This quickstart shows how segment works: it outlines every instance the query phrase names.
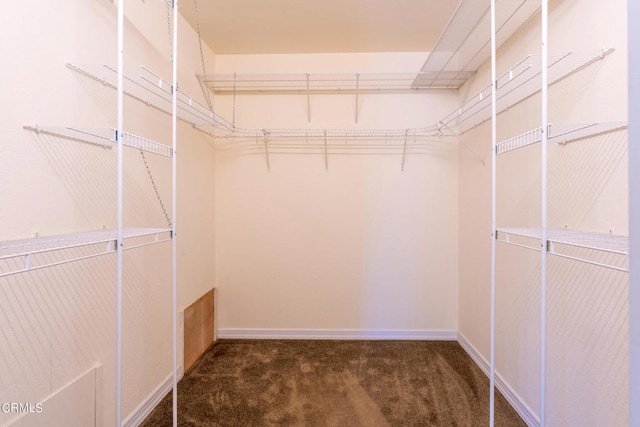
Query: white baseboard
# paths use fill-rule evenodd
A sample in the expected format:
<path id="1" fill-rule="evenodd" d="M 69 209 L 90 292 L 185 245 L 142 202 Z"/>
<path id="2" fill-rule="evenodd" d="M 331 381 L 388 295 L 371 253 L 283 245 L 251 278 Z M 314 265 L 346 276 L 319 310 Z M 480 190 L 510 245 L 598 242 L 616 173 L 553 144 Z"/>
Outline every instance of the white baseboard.
<path id="1" fill-rule="evenodd" d="M 160 402 L 172 389 L 173 383 L 173 373 L 170 373 L 132 412 L 122 423 L 122 427 L 135 427 L 139 426 Z M 180 368 L 178 371 L 178 380 L 182 378 L 182 373 Z"/>
<path id="2" fill-rule="evenodd" d="M 227 329 L 217 329 L 217 338 L 222 339 L 303 339 L 326 340 L 457 340 L 457 331 L 410 330 L 357 330 L 337 329 L 333 330 L 323 329 L 261 329 L 227 328 Z"/>
<path id="3" fill-rule="evenodd" d="M 496 387 L 503 395 L 529 427 L 538 427 L 540 424 L 538 416 L 534 412 L 496 370 L 495 375 L 495 381 Z M 466 338 L 461 332 L 458 332 L 458 342 L 486 375 L 489 376 L 489 363 Z"/>

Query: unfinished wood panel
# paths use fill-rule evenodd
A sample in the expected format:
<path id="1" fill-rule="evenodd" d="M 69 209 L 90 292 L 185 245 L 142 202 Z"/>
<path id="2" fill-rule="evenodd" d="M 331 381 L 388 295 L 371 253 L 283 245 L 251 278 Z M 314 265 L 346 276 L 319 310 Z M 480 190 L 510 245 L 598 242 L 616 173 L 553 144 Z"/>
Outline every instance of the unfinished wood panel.
<path id="1" fill-rule="evenodd" d="M 215 318 L 214 314 L 215 302 L 215 288 L 213 288 L 184 310 L 184 371 L 188 371 L 191 367 L 216 338 L 215 333 Z"/>

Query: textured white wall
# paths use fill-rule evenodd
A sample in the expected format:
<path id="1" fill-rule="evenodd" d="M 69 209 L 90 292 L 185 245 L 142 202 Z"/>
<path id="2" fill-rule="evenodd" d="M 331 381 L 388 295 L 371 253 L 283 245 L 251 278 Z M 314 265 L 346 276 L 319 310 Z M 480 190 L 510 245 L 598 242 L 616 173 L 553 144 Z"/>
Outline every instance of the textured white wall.
<path id="1" fill-rule="evenodd" d="M 116 220 L 116 152 L 112 150 L 22 130 L 23 125 L 114 127 L 116 123 L 115 90 L 73 72 L 64 63 L 116 64 L 116 6 L 107 0 L 72 0 L 56 3 L 29 0 L 16 3 L 0 19 L 3 65 L 0 75 L 3 80 L 0 157 L 0 231 L 1 240 L 47 235 L 114 227 Z M 115 405 L 115 256 L 111 255 L 0 279 L 0 402 L 39 402 L 100 361 L 103 365 L 103 419 L 106 425 L 114 424 Z M 123 415 L 129 414 L 171 371 L 171 283 L 170 242 L 126 252 L 124 276 L 124 342 Z M 179 136 L 179 306 L 183 308 L 213 285 L 213 149 L 210 139 L 181 122 Z M 169 39 L 164 2 L 126 1 L 125 63 L 142 64 L 170 80 Z M 125 226 L 167 226 L 138 152 L 125 150 Z M 125 101 L 125 130 L 170 145 L 171 117 L 130 98 Z M 197 37 L 181 19 L 180 70 L 181 88 L 202 100 L 202 95 L 194 75 L 200 65 Z M 146 154 L 164 203 L 171 213 L 170 160 Z M 0 413 L 0 425 L 9 421 L 14 415 Z M 213 54 L 206 49 L 209 66 L 213 67 Z M 76 407 L 79 414 L 94 408 Z M 48 416 L 46 406 L 41 416 Z"/>
<path id="2" fill-rule="evenodd" d="M 628 425 L 628 307 L 627 303 L 628 279 L 627 274 L 549 256 L 548 272 L 547 422 L 551 425 Z M 553 53 L 585 49 L 616 48 L 615 52 L 602 61 L 553 86 L 550 90 L 549 113 L 550 123 L 627 120 L 627 78 L 626 6 L 624 1 L 564 0 L 550 3 L 549 51 Z M 561 146 L 549 146 L 549 226 L 624 234 L 628 233 L 627 133 L 623 131 Z M 498 243 L 497 251 L 497 370 L 535 412 L 539 412 L 540 257 L 538 253 Z M 460 152 L 460 279 L 459 331 L 489 359 L 490 165 L 478 167 L 466 153 Z M 498 157 L 498 226 L 540 226 L 540 147 L 532 146 Z M 539 94 L 501 114 L 498 123 L 498 141 L 503 140 L 540 126 L 540 99 Z M 527 54 L 540 52 L 540 18 L 531 22 L 499 51 L 498 72 L 504 72 Z M 486 123 L 466 135 L 479 152 L 490 154 L 490 124 Z M 489 71 L 486 67 L 476 76 L 470 95 L 489 83 Z"/>
<path id="3" fill-rule="evenodd" d="M 400 154 L 367 154 L 360 149 L 357 155 L 329 154 L 327 172 L 321 150 L 308 154 L 271 154 L 271 171 L 267 172 L 265 155 L 260 151 L 250 153 L 228 148 L 218 154 L 216 173 L 216 254 L 220 328 L 322 329 L 455 331 L 457 314 L 457 142 L 446 146 L 436 144 L 427 153 L 417 154 L 411 149 L 402 173 Z M 408 54 L 381 54 L 216 56 L 217 72 L 368 72 L 416 70 L 424 60 L 424 53 Z M 359 128 L 395 128 L 418 127 L 433 123 L 454 107 L 455 93 L 435 91 L 427 94 L 362 95 Z M 236 116 L 239 126 L 307 128 L 306 95 L 243 95 L 237 97 Z M 354 128 L 355 95 L 311 95 L 311 128 Z M 216 100 L 222 111 L 231 111 L 230 96 L 218 96 Z"/>

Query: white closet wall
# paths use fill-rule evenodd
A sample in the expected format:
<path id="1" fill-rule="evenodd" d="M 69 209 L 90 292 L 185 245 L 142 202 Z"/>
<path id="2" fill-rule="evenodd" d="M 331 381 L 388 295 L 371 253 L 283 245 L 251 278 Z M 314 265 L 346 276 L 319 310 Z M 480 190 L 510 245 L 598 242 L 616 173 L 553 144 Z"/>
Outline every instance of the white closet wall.
<path id="1" fill-rule="evenodd" d="M 26 130 L 23 125 L 97 127 L 116 127 L 116 91 L 70 69 L 65 64 L 116 64 L 116 4 L 106 0 L 74 0 L 59 4 L 29 0 L 15 3 L 0 19 L 5 65 L 0 72 L 3 82 L 0 157 L 0 234 L 3 240 L 112 228 L 116 225 L 116 150 Z M 0 402 L 39 402 L 56 393 L 98 363 L 102 365 L 98 405 L 98 420 L 113 426 L 115 414 L 116 272 L 115 253 L 61 266 L 0 278 Z M 129 415 L 171 372 L 171 242 L 124 252 L 124 335 L 123 416 Z M 213 150 L 211 138 L 180 123 L 178 209 L 181 213 L 178 264 L 179 308 L 187 306 L 214 284 L 213 245 Z M 125 60 L 128 65 L 144 65 L 170 80 L 171 74 L 167 12 L 163 2 L 126 1 Z M 125 148 L 125 226 L 167 226 L 139 152 Z M 127 97 L 125 103 L 125 131 L 171 145 L 171 116 Z M 195 74 L 201 68 L 196 34 L 181 20 L 181 89 L 204 101 Z M 171 160 L 146 153 L 146 158 L 167 210 L 171 212 Z M 52 413 L 65 414 L 81 424 L 96 408 L 62 400 L 44 404 L 42 414 L 32 414 L 55 423 Z M 20 414 L 0 413 L 2 426 Z M 82 250 L 66 251 L 65 256 L 82 256 Z M 16 266 L 3 261 L 0 265 L 3 272 Z M 205 49 L 205 56 L 213 67 L 213 54 Z"/>
<path id="2" fill-rule="evenodd" d="M 628 348 L 627 305 L 628 277 L 626 273 L 548 255 L 547 338 L 547 425 L 626 425 L 628 421 Z M 627 77 L 626 2 L 619 0 L 604 3 L 596 0 L 563 0 L 550 3 L 549 53 L 560 53 L 579 50 L 615 48 L 613 53 L 551 87 L 549 93 L 549 122 L 554 123 L 574 123 L 627 120 Z M 623 130 L 562 145 L 550 144 L 548 162 L 548 219 L 550 228 L 565 228 L 628 235 L 627 132 Z M 497 252 L 496 370 L 513 393 L 521 398 L 521 408 L 536 418 L 540 407 L 540 253 L 498 242 Z M 460 283 L 459 330 L 462 338 L 489 359 L 490 170 L 476 165 L 470 155 L 460 151 Z M 498 156 L 497 198 L 498 227 L 540 227 L 540 145 L 536 144 Z M 498 115 L 498 142 L 540 127 L 540 96 L 536 95 Z M 540 52 L 540 20 L 538 16 L 498 51 L 498 75 L 507 70 L 525 55 Z M 490 148 L 490 126 L 488 122 L 465 135 L 476 149 L 488 156 Z M 473 82 L 480 88 L 489 80 L 487 63 Z M 593 255 L 594 262 L 611 262 L 610 255 Z"/>
<path id="3" fill-rule="evenodd" d="M 335 154 L 339 147 L 329 149 L 326 168 L 323 151 L 308 146 L 322 147 L 322 141 L 299 142 L 301 146 L 282 155 L 271 152 L 268 172 L 262 140 L 249 143 L 249 148 L 221 150 L 216 165 L 216 233 L 217 284 L 219 292 L 219 325 L 221 334 L 252 334 L 266 328 L 274 335 L 296 332 L 304 336 L 337 336 L 350 329 L 354 336 L 413 333 L 424 334 L 446 332 L 454 338 L 457 314 L 457 167 L 458 145 L 456 141 L 436 142 L 428 149 L 414 150 L 411 135 L 403 173 L 401 151 L 380 156 L 378 148 L 386 146 L 384 140 L 369 141 L 370 148 L 354 148 L 352 154 Z M 456 107 L 455 91 L 431 91 L 420 94 L 359 94 L 359 121 L 355 126 L 355 94 L 310 94 L 311 124 L 307 123 L 307 94 L 282 95 L 262 94 L 236 96 L 236 125 L 241 127 L 268 128 L 406 129 L 431 125 Z M 418 69 L 425 60 L 425 53 L 390 54 L 244 55 L 219 55 L 216 59 L 216 73 L 307 73 L 399 72 Z M 220 95 L 215 97 L 218 110 L 227 117 L 232 117 L 233 95 Z M 337 142 L 343 147 L 363 145 L 352 139 Z"/>

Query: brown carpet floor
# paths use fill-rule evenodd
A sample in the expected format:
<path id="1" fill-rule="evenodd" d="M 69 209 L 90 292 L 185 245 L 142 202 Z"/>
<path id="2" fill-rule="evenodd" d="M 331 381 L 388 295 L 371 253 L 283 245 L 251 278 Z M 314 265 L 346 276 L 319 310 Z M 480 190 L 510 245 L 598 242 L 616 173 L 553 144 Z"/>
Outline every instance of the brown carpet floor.
<path id="1" fill-rule="evenodd" d="M 178 426 L 481 426 L 489 425 L 489 380 L 456 341 L 318 341 L 296 340 L 222 340 L 209 348 L 180 382 L 178 388 Z M 496 426 L 527 426 L 500 394 L 496 391 Z M 171 394 L 170 393 L 143 423 L 143 427 L 171 426 Z"/>

